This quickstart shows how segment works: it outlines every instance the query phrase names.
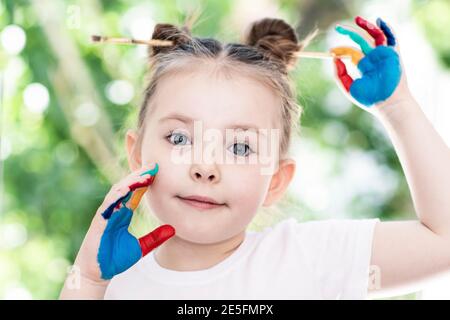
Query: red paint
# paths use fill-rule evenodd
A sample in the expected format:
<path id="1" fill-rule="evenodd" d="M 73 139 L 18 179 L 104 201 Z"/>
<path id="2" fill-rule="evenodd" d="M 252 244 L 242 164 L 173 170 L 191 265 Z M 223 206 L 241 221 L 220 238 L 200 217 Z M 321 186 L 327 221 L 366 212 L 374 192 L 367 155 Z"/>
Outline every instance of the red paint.
<path id="1" fill-rule="evenodd" d="M 376 26 L 361 17 L 357 16 L 355 19 L 356 24 L 365 30 L 374 38 L 376 46 L 383 45 L 387 44 L 386 43 L 386 37 L 382 30 Z"/>
<path id="2" fill-rule="evenodd" d="M 142 187 L 146 187 L 152 184 L 155 178 L 155 176 L 151 176 L 143 182 L 138 182 L 133 184 L 129 186 L 130 190 L 132 191 L 138 188 Z"/>
<path id="3" fill-rule="evenodd" d="M 348 73 L 345 65 L 342 61 L 341 59 L 335 58 L 334 61 L 336 68 L 337 72 L 337 76 L 348 93 L 353 82 L 353 80 Z"/>
<path id="4" fill-rule="evenodd" d="M 175 229 L 170 225 L 162 225 L 143 237 L 139 238 L 140 248 L 141 246 L 142 257 L 143 257 L 170 238 L 175 235 Z"/>

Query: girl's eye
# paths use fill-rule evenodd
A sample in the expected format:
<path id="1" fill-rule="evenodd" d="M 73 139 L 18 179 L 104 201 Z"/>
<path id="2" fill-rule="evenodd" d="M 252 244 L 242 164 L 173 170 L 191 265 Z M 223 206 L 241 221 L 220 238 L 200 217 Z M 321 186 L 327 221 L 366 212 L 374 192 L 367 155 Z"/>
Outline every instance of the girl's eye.
<path id="1" fill-rule="evenodd" d="M 232 152 L 237 155 L 242 156 L 247 156 L 251 153 L 253 153 L 253 152 L 248 144 L 240 143 L 236 143 L 231 146 L 233 148 Z"/>
<path id="2" fill-rule="evenodd" d="M 190 142 L 189 138 L 185 135 L 181 133 L 176 132 L 172 132 L 166 137 L 169 141 L 169 142 L 175 145 L 183 145 L 190 144 Z"/>

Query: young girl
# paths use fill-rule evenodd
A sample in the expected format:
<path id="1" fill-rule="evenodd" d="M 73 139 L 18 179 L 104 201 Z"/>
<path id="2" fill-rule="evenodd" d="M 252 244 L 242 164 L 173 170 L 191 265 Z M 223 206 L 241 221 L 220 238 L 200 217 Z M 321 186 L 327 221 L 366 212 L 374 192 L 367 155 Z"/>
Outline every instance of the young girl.
<path id="1" fill-rule="evenodd" d="M 409 91 L 395 38 L 386 23 L 379 19 L 376 26 L 357 16 L 356 22 L 363 30 L 338 27 L 337 32 L 348 35 L 360 45 L 362 51 L 345 47 L 333 49 L 339 85 L 357 106 L 372 113 L 386 128 L 398 154 L 408 182 L 418 221 L 381 222 L 377 219 L 334 219 L 301 223 L 291 217 L 259 232 L 245 231 L 260 206 L 270 206 L 282 197 L 294 175 L 296 164 L 288 155 L 291 134 L 299 120 L 300 107 L 296 103 L 288 75 L 305 43 L 299 43 L 293 28 L 282 20 L 265 18 L 252 24 L 244 44 L 222 44 L 216 40 L 191 37 L 188 28 L 178 28 L 169 24 L 157 24 L 152 39 L 171 41 L 172 45 L 151 46 L 150 53 L 153 71 L 139 116 L 138 131 L 128 130 L 126 141 L 131 174 L 113 186 L 95 215 L 75 261 L 76 272 L 67 279 L 60 298 L 104 299 L 359 299 L 415 291 L 419 283 L 450 270 L 450 152 L 423 113 Z M 127 231 L 133 212 L 144 193 L 151 209 L 163 225 L 144 237 L 137 239 Z M 350 55 L 363 76 L 353 82 L 339 56 Z M 268 175 L 261 144 L 272 141 L 270 152 L 273 168 Z M 203 144 L 203 133 L 198 134 L 199 128 L 213 133 L 210 144 Z M 202 160 L 191 158 L 199 150 Z M 223 134 L 232 128 L 231 134 Z"/>

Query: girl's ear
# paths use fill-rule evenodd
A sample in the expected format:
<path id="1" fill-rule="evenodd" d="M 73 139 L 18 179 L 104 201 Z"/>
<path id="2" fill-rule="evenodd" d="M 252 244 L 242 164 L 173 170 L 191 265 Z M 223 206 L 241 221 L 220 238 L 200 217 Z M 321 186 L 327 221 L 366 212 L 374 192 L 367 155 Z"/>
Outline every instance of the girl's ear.
<path id="1" fill-rule="evenodd" d="M 141 151 L 137 149 L 138 147 L 138 136 L 135 130 L 129 129 L 126 134 L 126 142 L 127 156 L 129 167 L 131 171 L 134 171 L 140 168 L 142 164 L 140 152 Z"/>
<path id="2" fill-rule="evenodd" d="M 291 159 L 282 159 L 279 164 L 278 171 L 274 174 L 270 183 L 269 189 L 263 204 L 263 206 L 270 206 L 282 197 L 290 183 L 295 174 L 296 164 L 295 160 Z"/>

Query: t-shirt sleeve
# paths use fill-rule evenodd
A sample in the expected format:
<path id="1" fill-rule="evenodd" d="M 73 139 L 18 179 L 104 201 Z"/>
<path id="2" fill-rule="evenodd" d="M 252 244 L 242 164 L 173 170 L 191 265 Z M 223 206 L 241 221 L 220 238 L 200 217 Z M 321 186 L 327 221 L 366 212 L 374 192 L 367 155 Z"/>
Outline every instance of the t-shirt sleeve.
<path id="1" fill-rule="evenodd" d="M 373 236 L 374 228 L 379 219 L 333 219 L 301 223 L 293 221 L 295 236 L 305 257 L 309 259 L 309 264 L 314 276 L 318 291 L 323 299 L 366 299 L 369 281 L 369 270 L 372 251 Z"/>

